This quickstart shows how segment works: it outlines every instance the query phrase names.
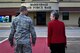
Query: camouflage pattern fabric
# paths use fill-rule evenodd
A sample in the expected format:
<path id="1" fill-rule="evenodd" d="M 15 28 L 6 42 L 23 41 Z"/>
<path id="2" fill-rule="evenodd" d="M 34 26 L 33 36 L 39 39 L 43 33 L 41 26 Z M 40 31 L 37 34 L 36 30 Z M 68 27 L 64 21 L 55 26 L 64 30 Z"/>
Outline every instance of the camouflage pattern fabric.
<path id="1" fill-rule="evenodd" d="M 35 44 L 36 41 L 36 33 L 35 32 L 34 26 L 31 18 L 25 15 L 21 14 L 16 17 L 16 18 L 12 21 L 12 25 L 11 25 L 11 32 L 10 32 L 10 36 L 14 36 L 15 49 L 16 53 L 20 53 L 18 52 L 19 50 L 16 50 L 18 48 L 18 45 L 25 45 L 26 47 L 23 46 L 23 48 L 25 52 L 24 53 L 31 53 L 32 52 L 32 49 L 31 49 L 31 43 L 34 43 Z M 30 36 L 32 37 L 32 42 L 30 41 Z M 19 47 L 21 47 L 19 46 Z M 28 52 L 29 51 L 29 52 Z"/>

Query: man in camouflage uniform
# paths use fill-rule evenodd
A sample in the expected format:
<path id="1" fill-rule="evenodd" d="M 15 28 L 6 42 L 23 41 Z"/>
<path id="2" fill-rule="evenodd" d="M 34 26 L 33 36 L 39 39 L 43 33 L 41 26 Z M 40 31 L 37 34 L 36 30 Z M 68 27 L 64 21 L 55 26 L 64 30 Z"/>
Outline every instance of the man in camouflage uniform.
<path id="1" fill-rule="evenodd" d="M 36 34 L 34 28 L 33 23 L 30 17 L 27 16 L 28 12 L 27 13 L 27 8 L 25 6 L 21 6 L 19 10 L 20 12 L 20 14 L 14 19 L 12 23 L 11 30 L 9 38 L 9 43 L 10 41 L 11 46 L 13 46 L 13 39 L 14 37 L 14 41 L 15 45 L 14 43 L 15 50 L 15 53 L 32 53 L 32 49 L 31 44 L 31 42 L 34 47 L 36 40 Z M 32 41 L 30 41 L 30 34 L 32 38 Z"/>

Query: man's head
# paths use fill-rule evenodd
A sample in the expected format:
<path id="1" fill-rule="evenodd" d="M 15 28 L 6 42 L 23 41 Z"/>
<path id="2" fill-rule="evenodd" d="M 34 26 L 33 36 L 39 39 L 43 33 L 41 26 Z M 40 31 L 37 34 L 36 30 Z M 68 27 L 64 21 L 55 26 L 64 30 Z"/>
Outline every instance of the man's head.
<path id="1" fill-rule="evenodd" d="M 21 6 L 19 10 L 20 12 L 21 13 L 26 15 L 27 13 L 28 15 L 27 7 L 25 6 Z"/>
<path id="2" fill-rule="evenodd" d="M 52 11 L 50 17 L 51 20 L 55 20 L 53 19 L 58 20 L 59 16 L 59 12 L 57 11 Z"/>

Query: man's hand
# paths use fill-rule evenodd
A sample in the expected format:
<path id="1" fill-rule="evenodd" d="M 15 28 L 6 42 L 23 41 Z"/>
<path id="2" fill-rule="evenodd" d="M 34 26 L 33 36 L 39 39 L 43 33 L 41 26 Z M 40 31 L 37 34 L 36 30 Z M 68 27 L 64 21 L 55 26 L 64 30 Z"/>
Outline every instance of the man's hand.
<path id="1" fill-rule="evenodd" d="M 8 39 L 11 47 L 13 47 L 14 46 L 13 39 L 14 38 L 10 38 Z"/>
<path id="2" fill-rule="evenodd" d="M 10 41 L 10 46 L 13 47 L 14 45 L 13 41 Z"/>
<path id="3" fill-rule="evenodd" d="M 35 46 L 35 42 L 32 42 L 32 46 Z"/>
<path id="4" fill-rule="evenodd" d="M 32 44 L 32 46 L 35 46 L 35 44 Z"/>

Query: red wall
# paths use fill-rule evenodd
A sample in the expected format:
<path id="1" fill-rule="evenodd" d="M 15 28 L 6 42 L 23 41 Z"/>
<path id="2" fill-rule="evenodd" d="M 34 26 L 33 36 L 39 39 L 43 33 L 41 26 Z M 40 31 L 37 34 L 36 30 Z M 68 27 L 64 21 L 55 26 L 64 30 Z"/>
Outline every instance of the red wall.
<path id="1" fill-rule="evenodd" d="M 0 8 L 0 15 L 15 15 L 17 10 L 20 8 Z"/>

